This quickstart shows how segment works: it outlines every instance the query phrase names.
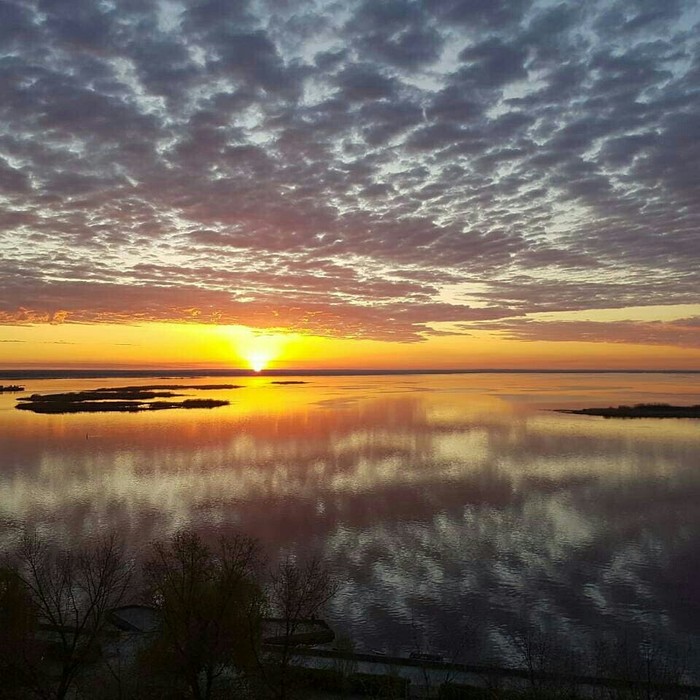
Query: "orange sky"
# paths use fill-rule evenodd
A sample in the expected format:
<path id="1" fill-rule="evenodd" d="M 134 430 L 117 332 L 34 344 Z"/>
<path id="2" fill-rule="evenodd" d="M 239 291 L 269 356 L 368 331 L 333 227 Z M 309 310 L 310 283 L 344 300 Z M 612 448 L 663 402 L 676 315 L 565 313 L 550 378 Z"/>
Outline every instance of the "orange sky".
<path id="1" fill-rule="evenodd" d="M 700 109 L 695 39 L 700 20 L 696 2 L 663 2 L 663 11 L 647 12 L 644 3 L 607 0 L 597 3 L 419 1 L 338 3 L 290 1 L 274 3 L 202 2 L 86 3 L 77 16 L 73 3 L 12 3 L 2 48 L 9 72 L 2 92 L 3 130 L 0 147 L 0 368 L 43 367 L 514 368 L 700 368 L 698 116 Z"/>
<path id="2" fill-rule="evenodd" d="M 221 326 L 200 324 L 150 323 L 133 325 L 64 323 L 0 327 L 0 368 L 44 367 L 49 368 L 173 367 L 246 369 L 256 366 L 272 369 L 451 368 L 581 368 L 700 369 L 700 348 L 624 342 L 595 342 L 507 339 L 502 331 L 473 330 L 467 335 L 435 335 L 421 342 L 406 343 L 353 339 L 338 339 L 294 333 L 267 333 L 238 326 Z"/>

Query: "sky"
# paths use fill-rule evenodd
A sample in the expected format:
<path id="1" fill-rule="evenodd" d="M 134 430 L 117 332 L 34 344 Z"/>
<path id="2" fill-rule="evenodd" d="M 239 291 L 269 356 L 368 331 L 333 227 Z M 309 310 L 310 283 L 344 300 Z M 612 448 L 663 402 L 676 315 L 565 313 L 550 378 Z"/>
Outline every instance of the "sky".
<path id="1" fill-rule="evenodd" d="M 561 3 L 537 0 L 0 0 L 0 367 L 106 366 L 436 367 L 700 368 L 700 5 L 694 0 L 594 0 Z"/>

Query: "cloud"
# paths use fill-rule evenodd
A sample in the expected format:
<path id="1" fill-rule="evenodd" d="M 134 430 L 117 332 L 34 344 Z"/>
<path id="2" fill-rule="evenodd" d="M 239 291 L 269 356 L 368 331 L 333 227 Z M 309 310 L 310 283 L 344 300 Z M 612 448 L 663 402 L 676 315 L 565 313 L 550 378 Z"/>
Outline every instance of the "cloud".
<path id="1" fill-rule="evenodd" d="M 526 48 L 507 45 L 498 39 L 490 39 L 476 45 L 465 48 L 459 55 L 459 59 L 468 65 L 459 70 L 457 74 L 458 79 L 478 88 L 497 88 L 514 81 L 527 79 L 528 74 L 525 65 L 527 57 Z"/>
<path id="2" fill-rule="evenodd" d="M 301 285 L 297 279 L 288 283 L 283 277 L 272 276 L 265 281 L 260 292 L 251 298 L 250 292 L 214 291 L 184 284 L 166 286 L 148 285 L 119 285 L 106 283 L 74 282 L 52 284 L 32 283 L 23 294 L 29 305 L 14 309 L 9 304 L 0 304 L 0 323 L 12 325 L 43 323 L 125 323 L 159 321 L 186 323 L 215 323 L 294 331 L 318 335 L 357 338 L 369 337 L 400 342 L 420 341 L 423 333 L 432 332 L 424 326 L 424 319 L 428 317 L 437 321 L 463 321 L 499 318 L 514 313 L 503 309 L 475 309 L 430 301 L 417 284 L 412 287 L 399 284 L 398 295 L 406 296 L 410 301 L 396 302 L 396 283 L 382 282 L 354 287 L 359 303 L 349 291 L 329 295 L 327 289 L 333 282 L 319 282 L 310 274 Z M 46 302 L 48 294 L 56 294 L 56 301 Z M 374 304 L 360 303 L 368 297 L 374 298 Z"/>
<path id="3" fill-rule="evenodd" d="M 439 57 L 445 41 L 443 35 L 439 32 L 423 4 L 406 0 L 391 0 L 388 2 L 378 3 L 370 1 L 363 2 L 345 27 L 346 39 L 350 44 L 358 47 L 360 52 L 366 57 L 399 69 L 412 70 L 434 63 Z"/>
<path id="4" fill-rule="evenodd" d="M 665 322 L 618 321 L 614 322 L 590 321 L 536 321 L 528 319 L 514 319 L 481 326 L 500 331 L 508 338 L 527 341 L 584 342 L 596 342 L 671 346 L 695 348 L 700 347 L 700 316 L 675 321 Z"/>
<path id="5" fill-rule="evenodd" d="M 616 337 L 684 345 L 696 343 L 691 331 L 670 328 L 551 326 L 520 321 L 532 312 L 623 307 L 627 305 L 697 303 L 699 259 L 700 62 L 698 18 L 688 3 L 606 1 L 577 7 L 524 0 L 398 0 L 341 4 L 334 1 L 269 3 L 204 1 L 189 3 L 21 3 L 0 1 L 0 246 L 0 321 L 4 323 L 175 320 L 246 323 L 347 337 L 420 340 L 437 321 L 472 324 L 513 319 L 510 331 L 521 337 L 583 335 L 601 341 Z M 443 290 L 457 284 L 480 285 L 481 297 L 440 302 Z"/>

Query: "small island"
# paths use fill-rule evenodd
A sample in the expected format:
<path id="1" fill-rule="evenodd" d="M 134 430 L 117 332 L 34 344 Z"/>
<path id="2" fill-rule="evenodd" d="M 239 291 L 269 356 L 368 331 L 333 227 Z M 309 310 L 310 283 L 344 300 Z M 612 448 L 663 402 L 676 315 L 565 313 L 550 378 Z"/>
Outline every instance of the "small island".
<path id="1" fill-rule="evenodd" d="M 102 388 L 77 392 L 49 394 L 33 394 L 28 397 L 19 398 L 15 408 L 45 414 L 60 414 L 90 412 L 137 412 L 173 409 L 212 408 L 229 405 L 229 401 L 214 399 L 185 399 L 181 401 L 163 400 L 183 396 L 168 389 L 229 389 L 240 388 L 236 385 L 219 385 L 199 386 L 177 385 L 155 385 L 153 386 L 133 386 L 110 388 Z"/>
<path id="2" fill-rule="evenodd" d="M 0 385 L 0 393 L 6 393 L 21 392 L 25 390 L 25 387 L 20 385 Z"/>
<path id="3" fill-rule="evenodd" d="M 236 384 L 213 384 L 199 385 L 177 384 L 155 384 L 151 385 L 137 385 L 114 388 L 100 388 L 93 391 L 132 391 L 137 392 L 141 391 L 174 390 L 184 390 L 182 389 L 197 391 L 224 390 L 231 390 L 244 388 L 244 385 Z"/>
<path id="4" fill-rule="evenodd" d="M 296 385 L 307 384 L 308 382 L 301 380 L 276 380 L 270 382 L 270 384 L 277 385 Z"/>
<path id="5" fill-rule="evenodd" d="M 571 414 L 599 416 L 606 418 L 700 418 L 700 405 L 678 406 L 661 403 L 645 403 L 630 406 L 622 405 L 617 407 L 572 409 L 559 409 L 555 412 Z"/>

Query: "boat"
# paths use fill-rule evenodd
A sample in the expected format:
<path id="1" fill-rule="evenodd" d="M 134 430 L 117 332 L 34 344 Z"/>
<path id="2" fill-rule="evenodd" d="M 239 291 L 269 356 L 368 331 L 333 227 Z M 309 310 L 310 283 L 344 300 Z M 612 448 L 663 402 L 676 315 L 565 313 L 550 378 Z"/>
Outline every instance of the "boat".
<path id="1" fill-rule="evenodd" d="M 25 387 L 20 385 L 0 385 L 0 393 L 5 392 L 23 392 L 25 389 Z"/>

